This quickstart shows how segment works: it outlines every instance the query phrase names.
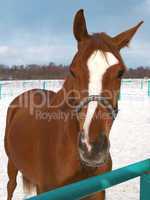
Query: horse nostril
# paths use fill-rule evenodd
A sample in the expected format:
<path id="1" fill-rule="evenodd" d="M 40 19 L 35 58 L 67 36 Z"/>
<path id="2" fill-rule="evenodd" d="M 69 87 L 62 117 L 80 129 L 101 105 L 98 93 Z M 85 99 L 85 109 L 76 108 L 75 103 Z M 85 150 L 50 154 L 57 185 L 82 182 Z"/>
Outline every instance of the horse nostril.
<path id="1" fill-rule="evenodd" d="M 101 145 L 98 143 L 96 143 L 92 145 L 92 149 L 94 153 L 99 153 L 101 150 Z"/>
<path id="2" fill-rule="evenodd" d="M 99 140 L 95 143 L 92 144 L 93 153 L 94 151 L 96 153 L 109 151 L 109 146 L 110 148 L 109 141 L 106 135 L 102 134 L 99 138 Z"/>

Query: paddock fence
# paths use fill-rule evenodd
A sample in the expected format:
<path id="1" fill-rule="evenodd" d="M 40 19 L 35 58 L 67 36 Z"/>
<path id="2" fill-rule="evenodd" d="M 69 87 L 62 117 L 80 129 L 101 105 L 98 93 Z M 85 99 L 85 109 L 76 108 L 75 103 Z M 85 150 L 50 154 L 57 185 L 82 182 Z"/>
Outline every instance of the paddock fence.
<path id="1" fill-rule="evenodd" d="M 57 91 L 61 88 L 64 81 L 65 80 L 15 80 L 11 81 L 0 81 L 0 99 L 12 97 L 15 97 L 23 92 L 24 92 L 31 89 L 45 89 L 50 90 Z"/>
<path id="2" fill-rule="evenodd" d="M 76 200 L 84 198 L 96 193 L 97 192 L 103 191 L 103 190 L 111 187 L 129 180 L 140 176 L 140 190 L 139 199 L 142 200 L 149 200 L 150 198 L 150 159 L 147 159 L 127 166 L 119 169 L 114 170 L 110 172 L 90 178 L 59 188 L 46 193 L 44 193 L 38 196 L 32 197 L 26 200 L 68 200 L 66 199 L 72 200 Z"/>
<path id="3" fill-rule="evenodd" d="M 23 92 L 28 90 L 37 88 L 50 90 L 57 91 L 61 88 L 64 81 L 65 80 L 14 80 L 12 81 L 0 81 L 0 99 L 12 97 L 15 97 Z M 122 82 L 121 87 L 120 100 L 143 100 L 143 98 L 145 98 L 150 97 L 150 79 L 123 79 Z"/>

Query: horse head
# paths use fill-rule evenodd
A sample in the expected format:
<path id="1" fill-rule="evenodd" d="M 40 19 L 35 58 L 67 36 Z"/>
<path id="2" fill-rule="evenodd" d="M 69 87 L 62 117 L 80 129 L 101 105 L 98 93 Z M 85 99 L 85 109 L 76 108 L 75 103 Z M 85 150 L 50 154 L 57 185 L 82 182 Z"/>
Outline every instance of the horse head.
<path id="1" fill-rule="evenodd" d="M 74 35 L 77 41 L 78 50 L 74 58 L 70 67 L 70 71 L 72 75 L 72 93 L 74 93 L 74 97 L 77 105 L 76 107 L 79 126 L 79 141 L 78 145 L 80 157 L 82 161 L 86 164 L 90 166 L 96 166 L 107 162 L 109 155 L 110 142 L 109 141 L 109 135 L 112 124 L 118 109 L 118 98 L 120 90 L 121 80 L 126 68 L 120 53 L 120 50 L 126 46 L 127 46 L 138 29 L 143 22 L 141 22 L 137 25 L 130 29 L 114 37 L 112 37 L 103 32 L 101 33 L 89 34 L 87 30 L 86 23 L 83 10 L 79 10 L 75 16 L 73 28 Z"/>

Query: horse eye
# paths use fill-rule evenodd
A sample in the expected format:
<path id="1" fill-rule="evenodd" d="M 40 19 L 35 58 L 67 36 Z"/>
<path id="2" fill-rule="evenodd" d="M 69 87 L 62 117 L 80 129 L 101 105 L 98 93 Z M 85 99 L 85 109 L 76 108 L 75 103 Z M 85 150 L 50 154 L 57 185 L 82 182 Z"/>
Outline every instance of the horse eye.
<path id="1" fill-rule="evenodd" d="M 70 73 L 74 79 L 76 77 L 75 73 L 71 70 L 70 69 Z"/>
<path id="2" fill-rule="evenodd" d="M 119 70 L 118 75 L 117 73 L 117 78 L 122 78 L 123 74 L 124 74 L 124 70 Z"/>

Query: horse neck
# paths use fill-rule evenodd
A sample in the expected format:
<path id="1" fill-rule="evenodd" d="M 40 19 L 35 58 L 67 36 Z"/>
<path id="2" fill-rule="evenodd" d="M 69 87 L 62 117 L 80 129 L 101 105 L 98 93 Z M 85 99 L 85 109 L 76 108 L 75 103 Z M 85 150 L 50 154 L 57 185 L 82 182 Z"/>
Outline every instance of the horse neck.
<path id="1" fill-rule="evenodd" d="M 69 74 L 65 81 L 61 90 L 59 91 L 58 92 L 55 96 L 52 102 L 52 105 L 60 105 L 62 102 L 62 98 L 64 101 L 64 105 L 67 104 L 67 103 L 69 99 L 68 100 L 69 95 L 68 97 L 69 92 L 73 89 L 73 85 L 74 79 L 71 74 Z M 70 66 L 70 69 L 76 66 L 77 64 L 78 58 L 77 60 L 78 53 L 76 53 L 76 55 L 74 57 Z"/>
<path id="2" fill-rule="evenodd" d="M 70 108 L 67 104 L 68 99 L 68 95 L 67 94 L 73 89 L 72 84 L 73 78 L 70 76 L 68 76 L 64 83 L 64 84 L 61 90 L 58 91 L 55 95 L 52 101 L 52 104 L 50 105 L 55 105 L 55 111 L 61 113 L 63 117 L 62 120 L 59 120 L 60 124 L 61 127 L 61 125 L 63 126 L 62 130 L 65 130 L 64 133 L 65 134 L 69 135 L 70 140 L 71 140 L 70 142 L 76 146 L 78 137 L 79 130 L 79 126 L 78 121 L 76 115 L 76 114 L 73 109 Z M 57 108 L 57 105 L 61 105 L 59 106 Z M 62 102 L 63 99 L 63 104 Z M 65 96 L 66 94 L 67 96 Z"/>
<path id="3" fill-rule="evenodd" d="M 63 108 L 62 109 L 64 112 L 65 110 L 67 111 L 71 110 L 70 111 L 72 110 L 68 108 L 67 103 L 68 101 L 69 103 L 69 98 L 72 96 L 67 95 L 70 93 L 71 94 L 71 90 L 73 89 L 73 78 L 70 76 L 68 76 L 65 81 L 63 85 L 62 89 L 61 89 L 57 92 L 52 100 L 51 105 L 54 106 L 55 106 L 59 109 Z M 58 107 L 57 106 L 58 104 Z"/>

